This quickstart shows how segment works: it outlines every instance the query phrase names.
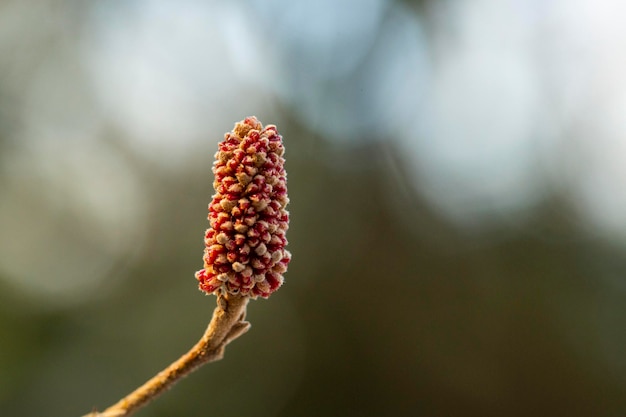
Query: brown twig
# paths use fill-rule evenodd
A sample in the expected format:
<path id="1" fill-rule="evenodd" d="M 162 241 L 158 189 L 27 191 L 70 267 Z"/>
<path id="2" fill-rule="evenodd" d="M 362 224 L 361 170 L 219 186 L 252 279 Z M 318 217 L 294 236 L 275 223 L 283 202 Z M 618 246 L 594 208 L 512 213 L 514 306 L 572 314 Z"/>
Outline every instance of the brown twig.
<path id="1" fill-rule="evenodd" d="M 248 297 L 228 295 L 218 297 L 218 305 L 215 309 L 210 324 L 199 342 L 188 352 L 127 396 L 122 399 L 102 412 L 92 412 L 82 417 L 112 417 L 129 416 L 171 387 L 182 378 L 206 363 L 222 359 L 226 345 L 246 332 L 250 327 L 250 323 L 244 321 Z"/>

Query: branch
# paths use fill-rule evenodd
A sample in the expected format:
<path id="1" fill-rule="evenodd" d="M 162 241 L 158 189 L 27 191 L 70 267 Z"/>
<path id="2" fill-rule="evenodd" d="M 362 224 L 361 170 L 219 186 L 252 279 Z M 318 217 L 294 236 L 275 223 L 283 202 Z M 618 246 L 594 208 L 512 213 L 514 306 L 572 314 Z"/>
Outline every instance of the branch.
<path id="1" fill-rule="evenodd" d="M 222 359 L 226 345 L 246 332 L 250 327 L 250 323 L 244 321 L 248 297 L 227 294 L 218 296 L 218 305 L 215 309 L 210 324 L 199 342 L 189 351 L 162 371 L 120 401 L 101 412 L 94 411 L 82 417 L 112 417 L 129 416 L 168 389 L 181 379 L 206 363 Z"/>

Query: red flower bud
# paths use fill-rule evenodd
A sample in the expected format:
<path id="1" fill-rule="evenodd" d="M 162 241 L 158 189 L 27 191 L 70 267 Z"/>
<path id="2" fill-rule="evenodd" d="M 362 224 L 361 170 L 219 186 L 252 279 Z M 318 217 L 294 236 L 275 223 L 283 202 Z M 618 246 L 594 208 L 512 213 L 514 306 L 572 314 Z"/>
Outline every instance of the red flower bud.
<path id="1" fill-rule="evenodd" d="M 195 274 L 199 282 L 199 288 L 207 293 L 227 293 L 266 298 L 280 287 L 291 256 L 285 249 L 289 215 L 285 208 L 288 203 L 282 139 L 274 125 L 264 127 L 254 116 L 237 123 L 232 131 L 226 134 L 219 146 L 213 168 L 215 179 L 213 185 L 216 192 L 209 206 L 210 227 L 205 234 L 204 268 Z"/>

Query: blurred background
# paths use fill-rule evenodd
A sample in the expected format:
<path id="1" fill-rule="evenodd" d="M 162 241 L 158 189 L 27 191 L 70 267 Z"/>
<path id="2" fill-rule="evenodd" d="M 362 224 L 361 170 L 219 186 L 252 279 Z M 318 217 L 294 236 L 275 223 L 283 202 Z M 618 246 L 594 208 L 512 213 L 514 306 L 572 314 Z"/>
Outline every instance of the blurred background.
<path id="1" fill-rule="evenodd" d="M 222 135 L 248 114 L 278 126 L 285 140 L 292 221 L 288 236 L 293 257 L 283 288 L 269 299 L 253 301 L 248 310 L 252 331 L 228 347 L 223 361 L 204 367 L 136 415 L 141 416 L 409 416 L 623 416 L 626 411 L 626 74 L 626 5 L 617 1 L 545 0 L 367 0 L 103 1 L 47 0 L 35 2 L 5 0 L 0 3 L 0 416 L 74 417 L 110 405 L 170 363 L 198 340 L 211 316 L 216 299 L 199 293 L 193 273 L 201 268 L 207 205 L 212 195 L 212 159 Z"/>

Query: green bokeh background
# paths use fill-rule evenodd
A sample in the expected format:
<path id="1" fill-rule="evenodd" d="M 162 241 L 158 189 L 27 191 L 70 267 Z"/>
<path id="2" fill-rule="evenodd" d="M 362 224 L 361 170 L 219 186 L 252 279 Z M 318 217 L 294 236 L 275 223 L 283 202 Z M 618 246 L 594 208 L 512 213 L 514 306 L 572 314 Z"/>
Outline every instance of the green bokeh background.
<path id="1" fill-rule="evenodd" d="M 5 255 L 0 263 L 0 416 L 78 416 L 108 406 L 166 366 L 196 342 L 209 320 L 216 300 L 197 291 L 193 273 L 200 268 L 207 206 L 212 194 L 211 162 L 217 141 L 235 122 L 253 112 L 265 123 L 276 123 L 285 139 L 291 219 L 288 240 L 293 257 L 284 286 L 268 300 L 252 301 L 247 311 L 252 330 L 228 347 L 225 358 L 196 372 L 136 415 L 146 417 L 185 416 L 425 416 L 619 416 L 626 412 L 626 287 L 624 243 L 601 234 L 576 211 L 562 189 L 555 187 L 530 209 L 467 227 L 455 221 L 429 199 L 412 170 L 414 162 L 387 130 L 333 135 L 323 121 L 310 123 L 298 102 L 264 92 L 266 107 L 221 105 L 209 96 L 198 111 L 211 112 L 220 122 L 207 127 L 207 135 L 184 145 L 188 152 L 165 162 L 133 144 L 132 133 L 108 119 L 84 75 L 80 29 L 90 31 L 85 17 L 101 2 L 49 1 L 32 8 L 9 0 L 0 6 L 0 13 L 20 21 L 0 36 L 0 217 L 5 228 L 0 233 Z M 66 94 L 80 98 L 57 101 L 70 118 L 82 119 L 82 109 L 93 107 L 101 122 L 90 138 L 93 148 L 80 145 L 87 138 L 48 137 L 29 124 L 40 110 L 48 120 L 55 120 L 55 104 L 36 104 L 47 97 L 53 102 Z M 93 187 L 118 188 L 120 166 L 129 173 L 141 196 L 107 191 L 105 203 L 96 198 L 88 204 L 74 198 L 75 171 L 65 166 L 67 154 L 94 168 L 89 177 Z M 437 2 L 383 2 L 421 19 L 429 29 Z M 366 123 L 371 114 L 360 112 L 368 95 L 357 87 L 343 96 L 345 111 Z M 107 213 L 140 212 L 141 226 L 106 230 Z M 50 94 L 29 98 L 29 86 L 34 82 Z M 28 159 L 43 147 L 51 152 L 45 159 Z M 340 89 L 343 83 L 330 80 L 319 88 Z M 61 67 L 55 71 L 44 65 L 51 59 Z M 58 286 L 68 274 L 76 284 Z M 132 2 L 137 11 L 151 2 Z M 292 61 L 279 62 L 287 73 Z M 360 75 L 357 67 L 345 79 Z M 100 245 L 103 236 L 114 244 Z M 59 175 L 50 183 L 50 171 Z"/>

